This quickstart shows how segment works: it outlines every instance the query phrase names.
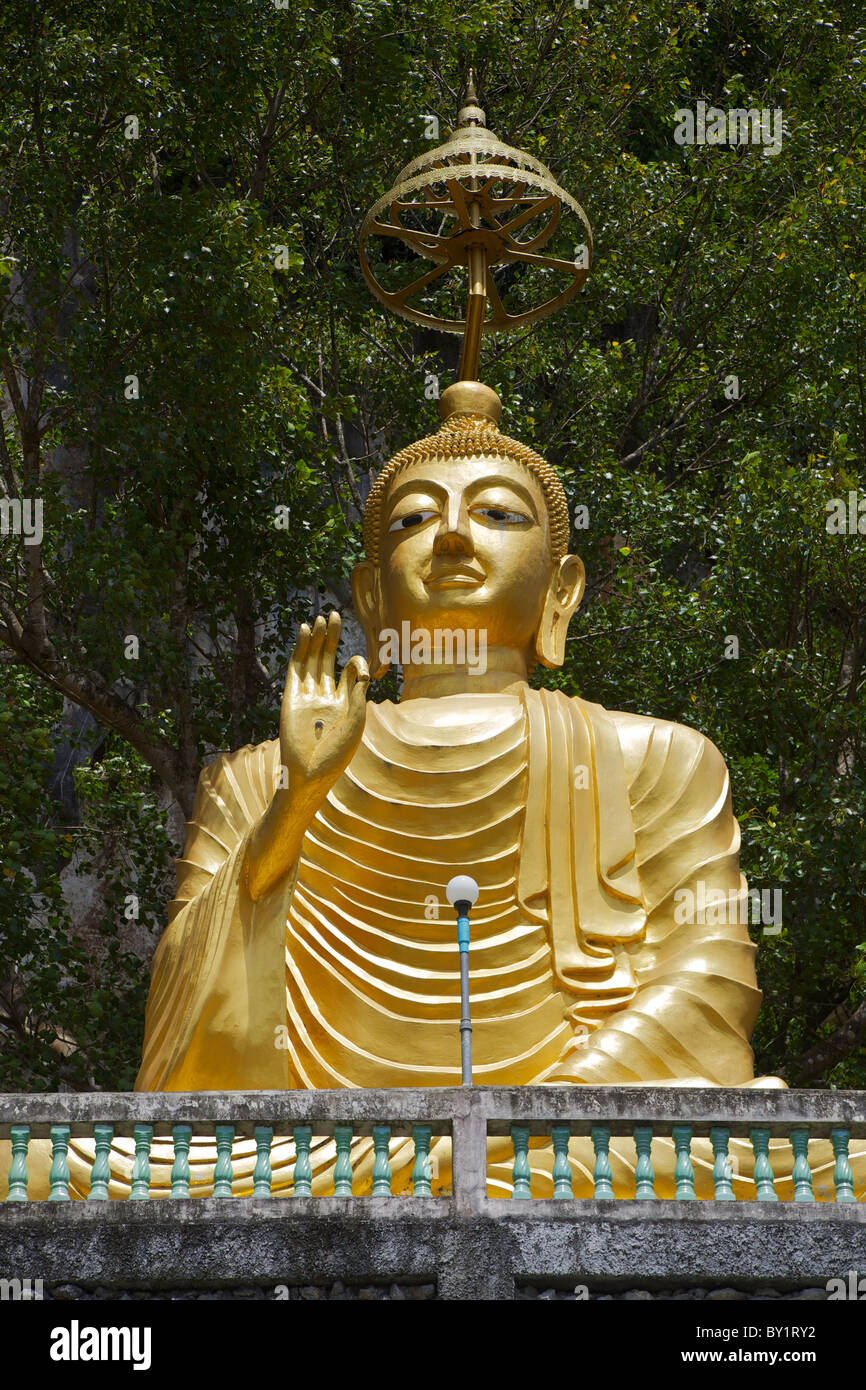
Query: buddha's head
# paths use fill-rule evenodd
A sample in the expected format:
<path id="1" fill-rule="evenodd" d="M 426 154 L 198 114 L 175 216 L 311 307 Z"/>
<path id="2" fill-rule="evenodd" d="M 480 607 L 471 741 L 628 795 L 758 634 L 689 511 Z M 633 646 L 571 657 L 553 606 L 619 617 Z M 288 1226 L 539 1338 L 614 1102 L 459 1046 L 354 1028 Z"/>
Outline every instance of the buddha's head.
<path id="1" fill-rule="evenodd" d="M 476 382 L 459 382 L 444 392 L 440 405 L 445 422 L 439 432 L 404 449 L 387 464 L 372 487 L 364 512 L 365 559 L 351 576 L 355 609 L 364 627 L 371 673 L 381 677 L 389 665 L 382 633 L 472 633 L 486 650 L 513 653 L 516 665 L 530 671 L 537 661 L 551 668 L 562 665 L 568 624 L 583 595 L 585 580 L 582 560 L 568 553 L 569 522 L 566 498 L 556 474 L 535 451 L 499 433 L 500 402 L 494 391 Z"/>

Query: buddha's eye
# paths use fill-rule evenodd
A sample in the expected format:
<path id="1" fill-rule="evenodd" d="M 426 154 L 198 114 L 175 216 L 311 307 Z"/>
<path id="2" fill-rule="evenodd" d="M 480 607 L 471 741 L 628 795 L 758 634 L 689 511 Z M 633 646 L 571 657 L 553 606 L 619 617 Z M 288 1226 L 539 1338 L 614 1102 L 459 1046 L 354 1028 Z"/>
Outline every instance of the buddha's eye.
<path id="1" fill-rule="evenodd" d="M 527 522 L 527 517 L 520 513 L 493 506 L 480 506 L 472 509 L 472 514 L 481 517 L 495 525 L 502 526 Z"/>
<path id="2" fill-rule="evenodd" d="M 436 512 L 429 511 L 418 511 L 396 519 L 389 525 L 389 532 L 395 532 L 410 529 L 419 525 L 436 515 Z"/>

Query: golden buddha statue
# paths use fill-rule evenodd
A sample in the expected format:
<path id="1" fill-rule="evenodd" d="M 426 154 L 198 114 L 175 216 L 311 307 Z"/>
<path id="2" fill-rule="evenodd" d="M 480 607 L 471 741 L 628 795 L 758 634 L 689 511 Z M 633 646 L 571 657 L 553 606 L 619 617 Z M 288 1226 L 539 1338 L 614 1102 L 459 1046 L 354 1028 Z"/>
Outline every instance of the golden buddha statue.
<path id="1" fill-rule="evenodd" d="M 336 613 L 302 629 L 289 665 L 278 740 L 219 759 L 202 773 L 168 928 L 155 956 L 139 1090 L 178 1090 L 459 1084 L 459 961 L 445 886 L 462 869 L 477 877 L 481 894 L 473 910 L 470 966 L 475 1081 L 492 1084 L 554 1082 L 743 1085 L 754 1079 L 749 1037 L 759 1002 L 752 945 L 744 925 L 674 924 L 674 891 L 704 881 L 705 897 L 740 892 L 739 837 L 721 754 L 694 729 L 602 707 L 527 685 L 533 665 L 560 666 L 568 627 L 584 588 L 583 564 L 567 551 L 569 512 L 556 474 L 532 451 L 499 433 L 494 392 L 464 381 L 444 393 L 445 422 L 438 434 L 403 451 L 379 474 L 363 519 L 367 559 L 353 572 L 353 597 L 367 637 L 368 658 L 351 657 L 337 685 L 334 668 L 341 621 Z M 389 634 L 406 634 L 401 702 L 367 702 L 368 664 L 381 677 Z M 484 669 L 435 655 L 435 637 L 465 633 L 464 646 L 485 653 Z"/>
<path id="2" fill-rule="evenodd" d="M 353 605 L 365 631 L 367 657 L 352 656 L 336 679 L 339 615 L 302 627 L 289 663 L 277 739 L 220 757 L 202 771 L 167 928 L 154 958 L 138 1091 L 447 1086 L 460 1082 L 460 972 L 456 929 L 444 889 L 453 875 L 470 872 L 479 884 L 469 956 L 475 1083 L 510 1085 L 783 1086 L 778 1078 L 755 1078 L 749 1039 L 759 1005 L 752 942 L 738 914 L 712 911 L 745 895 L 727 769 L 717 748 L 694 729 L 529 686 L 532 668 L 561 666 L 569 625 L 584 593 L 584 566 L 568 549 L 570 526 L 565 492 L 554 470 L 531 449 L 499 432 L 499 397 L 475 379 L 492 243 L 487 239 L 480 268 L 469 245 L 470 295 L 461 379 L 442 394 L 440 431 L 404 449 L 379 473 L 363 513 L 365 557 L 352 574 Z M 634 1142 L 613 1139 L 610 1154 L 616 1196 L 634 1194 Z M 510 1192 L 511 1144 L 489 1140 L 489 1193 Z M 368 686 L 397 658 L 404 672 L 400 703 L 368 701 Z M 193 1194 L 211 1191 L 214 1143 L 192 1140 Z M 334 1142 L 313 1143 L 313 1192 L 333 1191 Z M 570 1151 L 577 1196 L 592 1195 L 590 1141 L 573 1139 Z M 73 1193 L 85 1195 L 93 1144 L 73 1138 L 69 1154 Z M 133 1145 L 117 1139 L 112 1152 L 112 1196 L 128 1194 Z M 672 1141 L 656 1139 L 652 1151 L 659 1194 L 673 1195 Z M 150 1161 L 154 1194 L 170 1191 L 171 1143 L 156 1139 Z M 275 1192 L 290 1188 L 294 1158 L 292 1141 L 277 1140 L 272 1157 Z M 239 1140 L 232 1150 L 236 1192 L 250 1191 L 255 1145 Z M 394 1191 L 409 1189 L 413 1153 L 409 1140 L 391 1142 Z M 707 1140 L 692 1144 L 698 1196 L 712 1196 L 712 1154 Z M 736 1193 L 753 1196 L 751 1145 L 733 1141 Z M 791 1145 L 775 1140 L 770 1149 L 780 1195 L 791 1197 Z M 370 1191 L 371 1142 L 358 1138 L 352 1151 L 356 1192 Z M 537 1195 L 552 1191 L 552 1155 L 543 1142 L 531 1154 Z M 449 1143 L 433 1144 L 434 1192 L 449 1184 Z M 814 1176 L 833 1171 L 832 1146 L 816 1141 L 809 1150 Z M 684 889 L 705 905 L 686 923 L 675 910 Z M 482 178 L 468 185 L 484 213 Z"/>
<path id="3" fill-rule="evenodd" d="M 480 383 L 461 381 L 443 394 L 441 431 L 399 453 L 377 478 L 363 517 L 366 558 L 353 572 L 353 598 L 367 639 L 367 661 L 354 655 L 335 681 L 339 615 L 303 627 L 289 664 L 278 739 L 219 759 L 202 773 L 169 925 L 155 957 L 139 1090 L 441 1086 L 460 1083 L 458 946 L 444 887 L 464 869 L 479 881 L 469 958 L 475 1082 L 493 1084 L 778 1085 L 774 1077 L 755 1082 L 749 1037 L 760 1001 L 746 926 L 675 921 L 675 892 L 704 883 L 703 900 L 744 893 L 726 766 L 717 749 L 696 730 L 529 687 L 532 666 L 557 667 L 585 585 L 582 560 L 567 553 L 569 511 L 559 479 L 537 454 L 498 432 L 499 398 Z M 400 704 L 367 702 L 368 674 L 384 675 L 390 633 L 405 635 Z M 491 1139 L 490 1192 L 508 1190 L 510 1147 Z M 629 1143 L 613 1141 L 614 1189 L 634 1190 Z M 314 1190 L 328 1191 L 333 1143 L 314 1145 Z M 465 634 L 463 663 L 436 653 L 436 634 Z M 410 1178 L 411 1145 L 392 1155 L 396 1190 Z M 571 1141 L 575 1165 L 593 1171 L 588 1141 Z M 447 1179 L 447 1142 L 433 1148 L 441 1183 Z M 356 1144 L 356 1180 L 362 1182 L 369 1140 Z M 656 1158 L 660 1192 L 672 1178 L 673 1150 L 668 1165 Z M 485 651 L 484 669 L 467 654 Z"/>

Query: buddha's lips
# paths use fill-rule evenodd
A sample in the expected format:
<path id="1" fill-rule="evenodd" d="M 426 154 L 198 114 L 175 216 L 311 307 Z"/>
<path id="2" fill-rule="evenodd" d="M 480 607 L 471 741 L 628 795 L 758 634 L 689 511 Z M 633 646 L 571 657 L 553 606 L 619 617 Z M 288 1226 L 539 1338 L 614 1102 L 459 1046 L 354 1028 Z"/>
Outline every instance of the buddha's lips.
<path id="1" fill-rule="evenodd" d="M 458 567 L 451 570 L 439 571 L 428 576 L 424 581 L 425 587 L 432 589 L 465 588 L 478 587 L 485 582 L 486 577 L 482 572 L 466 567 Z"/>

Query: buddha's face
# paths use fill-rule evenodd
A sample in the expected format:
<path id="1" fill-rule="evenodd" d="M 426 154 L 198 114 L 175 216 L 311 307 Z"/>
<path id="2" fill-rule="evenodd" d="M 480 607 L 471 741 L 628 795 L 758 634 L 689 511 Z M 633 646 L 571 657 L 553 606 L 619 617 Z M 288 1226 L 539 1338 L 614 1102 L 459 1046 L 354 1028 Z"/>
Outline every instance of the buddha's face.
<path id="1" fill-rule="evenodd" d="M 544 491 L 532 471 L 511 459 L 494 454 L 477 459 L 423 461 L 399 471 L 382 500 L 378 566 L 364 560 L 352 573 L 355 608 L 365 627 L 371 669 L 383 671 L 393 656 L 381 658 L 381 633 L 415 633 L 474 632 L 485 649 L 512 652 L 505 664 L 510 669 L 527 671 L 538 660 L 551 667 L 562 664 L 567 624 L 583 593 L 583 567 L 577 556 L 567 556 L 556 563 L 552 557 L 549 519 Z M 411 654 L 412 667 L 425 659 Z"/>
<path id="2" fill-rule="evenodd" d="M 381 586 L 385 620 L 396 630 L 407 620 L 413 629 L 457 628 L 486 630 L 487 645 L 528 646 L 535 635 L 553 572 L 547 509 L 542 489 L 528 469 L 506 458 L 493 457 L 460 461 L 425 462 L 398 473 L 383 503 L 380 547 Z"/>

